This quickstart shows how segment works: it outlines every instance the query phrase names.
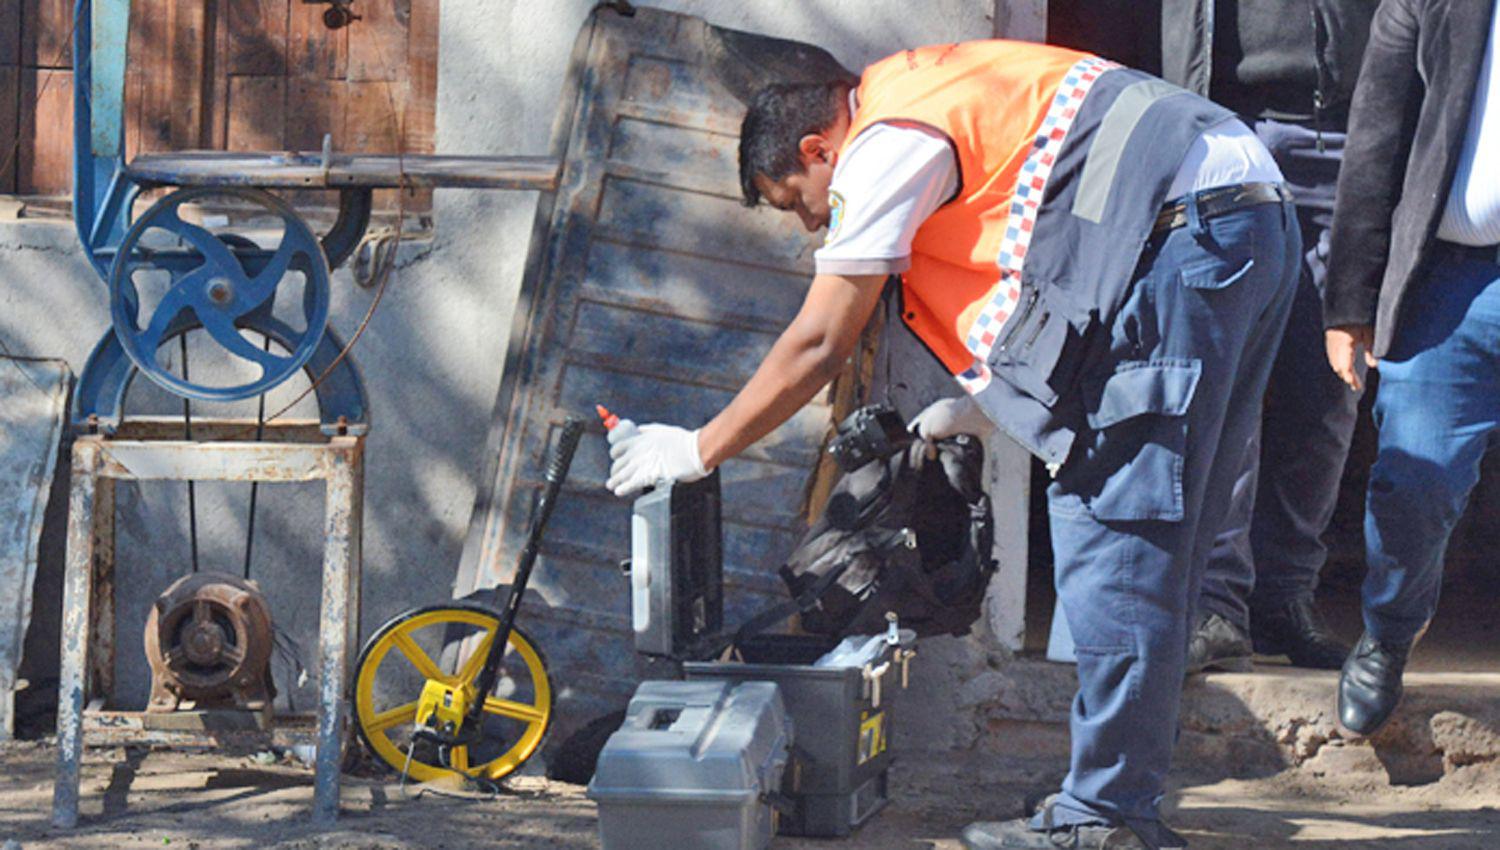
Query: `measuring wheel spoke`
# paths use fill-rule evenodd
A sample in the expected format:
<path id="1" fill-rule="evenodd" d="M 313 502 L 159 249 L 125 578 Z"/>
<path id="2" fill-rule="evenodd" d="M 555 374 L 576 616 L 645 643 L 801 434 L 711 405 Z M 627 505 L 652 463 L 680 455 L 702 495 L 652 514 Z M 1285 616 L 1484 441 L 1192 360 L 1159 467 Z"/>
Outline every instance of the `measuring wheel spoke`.
<path id="1" fill-rule="evenodd" d="M 423 650 L 407 635 L 403 633 L 396 633 L 392 635 L 392 642 L 400 652 L 417 670 L 426 679 L 446 680 L 446 677 L 441 670 Z"/>
<path id="2" fill-rule="evenodd" d="M 545 710 L 536 706 L 495 697 L 487 697 L 484 701 L 483 711 L 487 713 L 531 724 L 540 722 L 546 719 L 547 715 Z"/>
<path id="3" fill-rule="evenodd" d="M 365 728 L 372 732 L 384 733 L 391 728 L 415 721 L 418 703 L 414 701 L 385 710 L 376 714 L 365 724 Z"/>
<path id="4" fill-rule="evenodd" d="M 462 772 L 467 772 L 470 768 L 468 746 L 458 746 L 452 748 L 449 754 L 450 766 L 455 770 Z"/>
<path id="5" fill-rule="evenodd" d="M 468 658 L 464 662 L 457 675 L 458 681 L 465 684 L 470 684 L 476 680 L 487 658 L 494 640 L 495 631 L 491 630 L 485 636 Z"/>

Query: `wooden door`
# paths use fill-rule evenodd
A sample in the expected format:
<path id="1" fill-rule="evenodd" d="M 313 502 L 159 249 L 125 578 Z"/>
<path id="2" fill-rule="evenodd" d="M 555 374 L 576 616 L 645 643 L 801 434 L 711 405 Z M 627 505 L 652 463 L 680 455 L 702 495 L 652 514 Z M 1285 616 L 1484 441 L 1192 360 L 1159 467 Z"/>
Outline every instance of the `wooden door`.
<path id="1" fill-rule="evenodd" d="M 133 5 L 126 93 L 126 156 L 147 152 L 198 149 L 245 150 L 319 150 L 326 134 L 337 151 L 431 153 L 436 83 L 438 0 L 356 0 L 352 7 L 362 18 L 344 29 L 328 30 L 321 21 L 326 4 L 291 0 L 137 0 Z M 0 144 L 15 151 L 0 172 L 0 192 L 51 195 L 69 192 L 71 151 L 71 0 L 0 0 Z"/>

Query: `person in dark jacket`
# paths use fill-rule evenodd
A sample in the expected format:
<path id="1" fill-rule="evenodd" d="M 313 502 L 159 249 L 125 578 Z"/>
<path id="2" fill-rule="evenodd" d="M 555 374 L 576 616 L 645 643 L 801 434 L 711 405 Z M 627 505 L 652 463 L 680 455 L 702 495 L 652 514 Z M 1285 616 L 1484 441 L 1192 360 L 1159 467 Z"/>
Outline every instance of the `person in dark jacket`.
<path id="1" fill-rule="evenodd" d="M 1297 296 L 1272 372 L 1261 432 L 1250 446 L 1227 519 L 1210 558 L 1189 656 L 1189 669 L 1249 669 L 1251 651 L 1286 655 L 1294 666 L 1337 670 L 1350 649 L 1331 634 L 1315 605 L 1314 592 L 1328 552 L 1320 537 L 1331 520 L 1356 420 L 1359 396 L 1323 367 L 1321 292 L 1324 284 L 1335 189 L 1345 144 L 1346 118 L 1376 2 L 1372 0 L 1162 0 L 1161 49 L 1163 76 L 1235 110 L 1270 149 L 1293 191 L 1303 235 L 1304 257 Z"/>
<path id="2" fill-rule="evenodd" d="M 1380 432 L 1378 455 L 1370 476 L 1365 523 L 1368 571 L 1363 590 L 1364 634 L 1344 664 L 1338 689 L 1339 721 L 1352 732 L 1370 735 L 1387 721 L 1400 698 L 1402 673 L 1412 645 L 1435 613 L 1447 540 L 1478 477 L 1481 457 L 1500 431 L 1500 55 L 1500 17 L 1496 0 L 1384 0 L 1376 15 L 1350 115 L 1350 133 L 1334 216 L 1325 310 L 1327 355 L 1334 371 L 1352 387 L 1359 387 L 1358 362 L 1378 363 L 1380 380 L 1373 412 Z"/>

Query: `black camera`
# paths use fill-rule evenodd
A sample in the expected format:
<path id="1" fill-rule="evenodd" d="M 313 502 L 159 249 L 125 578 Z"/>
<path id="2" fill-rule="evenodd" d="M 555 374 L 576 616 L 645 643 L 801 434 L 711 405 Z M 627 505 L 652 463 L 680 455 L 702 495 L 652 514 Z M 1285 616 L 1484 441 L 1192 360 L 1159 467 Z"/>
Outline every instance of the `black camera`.
<path id="1" fill-rule="evenodd" d="M 837 427 L 837 436 L 831 441 L 828 450 L 840 467 L 846 472 L 851 472 L 874 460 L 886 459 L 903 450 L 911 444 L 914 438 L 907 430 L 902 417 L 890 406 L 883 404 L 871 404 L 855 410 Z"/>

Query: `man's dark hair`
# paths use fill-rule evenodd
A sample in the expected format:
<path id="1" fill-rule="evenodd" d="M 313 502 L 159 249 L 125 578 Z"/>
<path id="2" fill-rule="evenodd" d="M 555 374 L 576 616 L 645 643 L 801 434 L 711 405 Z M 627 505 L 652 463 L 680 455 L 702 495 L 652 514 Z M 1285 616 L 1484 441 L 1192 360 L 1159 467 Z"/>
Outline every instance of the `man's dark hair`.
<path id="1" fill-rule="evenodd" d="M 800 140 L 806 135 L 824 131 L 838 121 L 841 106 L 853 84 L 845 79 L 818 83 L 773 84 L 760 89 L 753 97 L 742 123 L 739 150 L 739 174 L 745 206 L 754 207 L 762 196 L 754 181 L 758 174 L 775 181 L 802 171 L 798 148 Z"/>

